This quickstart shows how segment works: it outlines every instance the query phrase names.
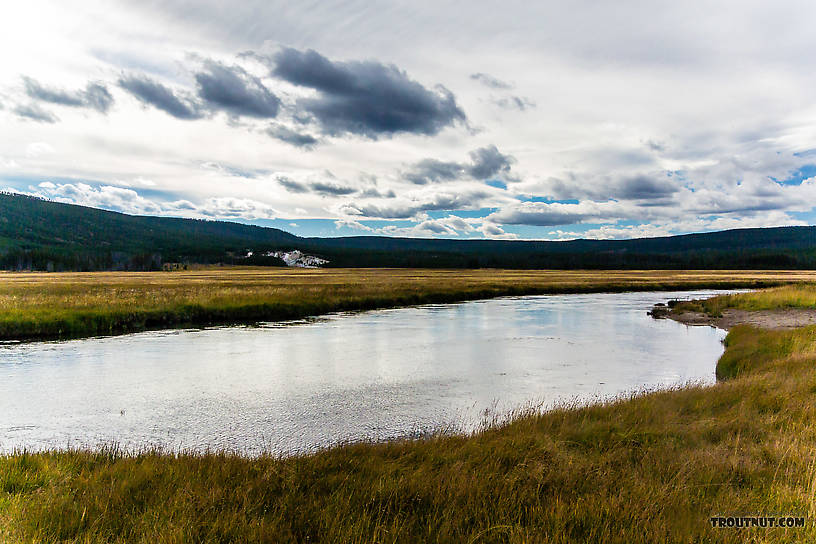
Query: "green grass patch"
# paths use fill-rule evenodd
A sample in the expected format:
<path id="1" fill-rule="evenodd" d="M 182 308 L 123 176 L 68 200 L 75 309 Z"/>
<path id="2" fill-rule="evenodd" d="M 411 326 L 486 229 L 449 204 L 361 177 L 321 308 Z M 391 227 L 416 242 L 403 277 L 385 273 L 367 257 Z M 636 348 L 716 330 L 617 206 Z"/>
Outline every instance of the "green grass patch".
<path id="1" fill-rule="evenodd" d="M 731 330 L 725 340 L 726 351 L 717 363 L 716 375 L 719 380 L 730 379 L 756 368 L 760 368 L 767 365 L 770 361 L 781 360 L 796 354 L 810 354 L 816 344 L 816 326 L 806 327 L 796 330 L 795 334 L 788 331 L 776 331 L 762 330 L 746 325 L 740 325 Z"/>

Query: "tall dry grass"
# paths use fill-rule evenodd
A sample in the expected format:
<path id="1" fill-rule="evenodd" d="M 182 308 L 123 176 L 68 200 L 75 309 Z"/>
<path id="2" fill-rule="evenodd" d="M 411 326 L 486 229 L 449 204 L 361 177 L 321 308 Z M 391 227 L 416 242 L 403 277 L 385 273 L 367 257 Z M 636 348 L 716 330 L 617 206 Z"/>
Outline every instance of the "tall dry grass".
<path id="1" fill-rule="evenodd" d="M 0 273 L 0 340 L 56 338 L 113 334 L 156 328 L 292 319 L 334 311 L 359 310 L 415 304 L 448 302 L 505 295 L 717 287 L 759 287 L 793 281 L 815 281 L 816 273 L 805 271 L 548 271 L 357 269 L 302 270 L 267 268 L 215 268 L 189 271 L 140 273 L 105 272 L 97 273 Z"/>
<path id="2" fill-rule="evenodd" d="M 812 282 L 804 281 L 751 293 L 742 293 L 734 295 L 723 295 L 709 298 L 704 300 L 684 301 L 674 306 L 675 311 L 693 311 L 705 313 L 714 317 L 721 317 L 724 310 L 729 308 L 750 311 L 775 310 L 781 310 L 797 308 L 804 309 L 816 309 L 816 289 Z"/>

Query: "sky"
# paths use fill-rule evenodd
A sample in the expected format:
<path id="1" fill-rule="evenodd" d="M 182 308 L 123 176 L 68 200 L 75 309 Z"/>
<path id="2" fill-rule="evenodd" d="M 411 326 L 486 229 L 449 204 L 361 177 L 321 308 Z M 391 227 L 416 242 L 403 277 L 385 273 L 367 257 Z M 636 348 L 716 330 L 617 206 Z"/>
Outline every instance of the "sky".
<path id="1" fill-rule="evenodd" d="M 323 1 L 281 2 L 266 0 L 25 1 L 4 5 L 0 32 L 0 189 L 127 213 L 229 220 L 276 227 L 304 236 L 370 235 L 514 239 L 635 238 L 749 227 L 816 224 L 816 43 L 814 2 L 515 1 Z"/>

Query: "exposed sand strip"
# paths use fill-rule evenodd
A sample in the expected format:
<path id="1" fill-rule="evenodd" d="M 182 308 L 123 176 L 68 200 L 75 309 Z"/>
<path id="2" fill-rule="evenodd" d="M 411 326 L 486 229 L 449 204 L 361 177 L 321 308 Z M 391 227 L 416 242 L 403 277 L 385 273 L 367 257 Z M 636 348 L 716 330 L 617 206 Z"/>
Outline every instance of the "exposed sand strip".
<path id="1" fill-rule="evenodd" d="M 812 325 L 816 325 L 816 309 L 798 308 L 790 309 L 749 311 L 736 309 L 724 309 L 720 318 L 712 317 L 704 313 L 696 312 L 684 312 L 680 313 L 664 312 L 655 312 L 654 317 L 659 318 L 669 318 L 684 324 L 692 326 L 711 326 L 727 330 L 739 324 L 747 324 L 766 329 L 790 329 Z"/>

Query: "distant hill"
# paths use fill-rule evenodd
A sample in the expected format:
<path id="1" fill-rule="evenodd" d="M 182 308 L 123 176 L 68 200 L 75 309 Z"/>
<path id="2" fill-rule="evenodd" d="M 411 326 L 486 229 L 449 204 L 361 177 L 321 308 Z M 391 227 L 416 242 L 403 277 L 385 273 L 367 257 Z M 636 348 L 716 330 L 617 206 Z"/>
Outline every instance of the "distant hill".
<path id="1" fill-rule="evenodd" d="M 218 263 L 284 265 L 280 259 L 261 256 L 270 251 L 297 249 L 329 259 L 329 266 L 395 267 L 506 268 L 581 268 L 604 269 L 627 268 L 816 268 L 816 227 L 792 227 L 744 229 L 666 237 L 625 240 L 578 240 L 562 242 L 422 239 L 367 236 L 334 238 L 302 238 L 281 230 L 228 222 L 130 215 L 13 194 L 0 194 L 0 268 L 46 270 L 157 269 L 164 263 Z M 254 252 L 251 258 L 245 259 L 248 251 Z"/>
<path id="2" fill-rule="evenodd" d="M 159 268 L 163 262 L 191 262 L 204 263 L 229 262 L 237 256 L 245 255 L 247 249 L 272 250 L 297 243 L 298 237 L 281 230 L 228 222 L 173 218 L 136 216 L 11 194 L 0 194 L 0 267 L 7 269 L 56 269 L 60 270 L 143 269 Z M 273 264 L 284 264 L 278 259 L 272 259 Z"/>
<path id="3" fill-rule="evenodd" d="M 308 238 L 303 241 L 304 248 L 321 252 L 337 266 L 351 266 L 349 259 L 353 259 L 357 266 L 375 266 L 383 259 L 395 266 L 502 267 L 507 268 L 610 269 L 633 268 L 672 269 L 714 268 L 733 269 L 816 268 L 816 226 L 743 229 L 664 237 L 621 240 L 524 241 L 388 238 L 371 236 L 332 238 Z"/>

